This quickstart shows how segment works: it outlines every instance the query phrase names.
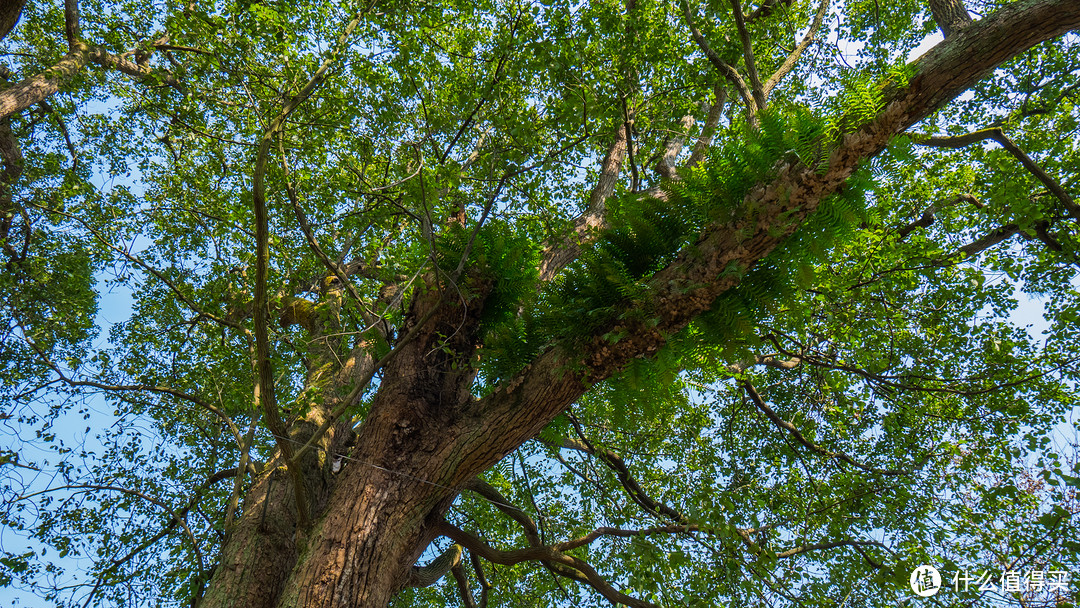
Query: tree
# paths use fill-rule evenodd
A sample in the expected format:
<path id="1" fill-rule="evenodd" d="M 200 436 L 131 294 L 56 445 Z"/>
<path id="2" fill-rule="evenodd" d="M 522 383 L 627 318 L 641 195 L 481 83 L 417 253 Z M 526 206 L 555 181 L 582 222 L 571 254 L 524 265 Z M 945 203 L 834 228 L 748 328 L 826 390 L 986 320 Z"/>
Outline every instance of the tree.
<path id="1" fill-rule="evenodd" d="M 909 574 L 921 563 L 946 571 L 1076 572 L 1079 504 L 1075 454 L 1051 446 L 1075 402 L 1078 241 L 1077 151 L 1080 5 L 1073 0 L 893 2 L 767 0 L 763 3 L 597 2 L 316 3 L 262 2 L 131 4 L 66 0 L 63 8 L 29 3 L 4 43 L 8 84 L 0 93 L 3 175 L 4 417 L 23 446 L 5 450 L 5 526 L 35 539 L 29 551 L 4 549 L 5 583 L 33 588 L 59 605 L 358 606 L 841 604 L 889 605 L 910 595 Z M 1017 289 L 1047 298 L 1049 327 L 1039 339 L 1009 320 Z M 134 314 L 100 337 L 95 305 L 111 288 L 132 296 Z M 52 581 L 48 549 L 94 563 L 73 586 Z M 1004 601 L 1075 602 L 1076 585 L 1043 588 L 1001 592 Z M 92 423 L 76 448 L 63 435 L 79 413 Z M 910 62 L 907 54 L 939 26 L 946 39 Z M 950 589 L 957 604 L 986 596 Z"/>

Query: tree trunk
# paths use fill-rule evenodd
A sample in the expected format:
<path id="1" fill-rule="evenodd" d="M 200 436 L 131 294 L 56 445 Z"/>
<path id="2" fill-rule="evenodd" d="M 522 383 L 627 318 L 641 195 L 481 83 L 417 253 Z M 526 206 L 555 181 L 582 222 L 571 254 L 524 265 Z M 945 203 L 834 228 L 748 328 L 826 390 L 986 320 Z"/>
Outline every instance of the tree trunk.
<path id="1" fill-rule="evenodd" d="M 26 2 L 26 0 L 6 0 L 0 3 L 0 40 L 7 36 L 18 22 Z"/>
<path id="2" fill-rule="evenodd" d="M 1043 41 L 1080 26 L 1080 3 L 1075 0 L 1021 0 L 958 32 L 916 62 L 917 74 L 905 85 L 886 92 L 888 103 L 880 115 L 847 134 L 832 151 L 825 174 L 797 163 L 781 166 L 774 181 L 751 188 L 744 206 L 750 213 L 709 226 L 696 244 L 650 280 L 651 308 L 659 323 L 605 328 L 627 336 L 615 344 L 597 337 L 573 354 L 550 348 L 505 385 L 479 400 L 469 395 L 473 374 L 470 368 L 485 290 L 471 281 L 469 302 L 461 302 L 457 293 L 431 284 L 414 296 L 402 335 L 407 335 L 420 319 L 430 319 L 384 370 L 383 379 L 344 471 L 325 485 L 326 507 L 313 498 L 314 528 L 298 532 L 284 474 L 268 473 L 251 490 L 242 520 L 225 544 L 223 559 L 202 606 L 378 608 L 385 605 L 404 584 L 410 569 L 435 535 L 434 528 L 464 483 L 528 440 L 591 385 L 617 371 L 635 357 L 651 355 L 664 345 L 665 340 L 710 306 L 717 296 L 736 284 L 740 273 L 728 272 L 735 266 L 746 269 L 773 250 L 825 197 L 839 189 L 858 163 L 882 150 L 890 138 L 944 105 L 1003 61 Z M 454 293 L 444 303 L 438 295 Z"/>

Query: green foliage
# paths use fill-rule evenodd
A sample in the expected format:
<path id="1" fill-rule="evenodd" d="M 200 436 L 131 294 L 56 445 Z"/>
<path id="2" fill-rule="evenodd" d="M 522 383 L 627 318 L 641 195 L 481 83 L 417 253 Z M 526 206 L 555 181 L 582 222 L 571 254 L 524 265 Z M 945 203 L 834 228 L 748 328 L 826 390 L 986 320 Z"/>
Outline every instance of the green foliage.
<path id="1" fill-rule="evenodd" d="M 936 563 L 945 574 L 1013 562 L 1072 571 L 1074 604 L 1078 550 L 1076 421 L 1080 307 L 1076 270 L 1080 233 L 1068 209 L 1014 156 L 991 141 L 954 150 L 924 146 L 899 136 L 757 264 L 724 270 L 741 280 L 657 353 L 633 360 L 482 476 L 535 521 L 546 544 L 585 536 L 601 526 L 640 530 L 673 523 L 673 516 L 647 512 L 626 481 L 683 516 L 699 532 L 606 537 L 573 551 L 622 592 L 666 606 L 894 606 L 911 600 L 905 580 L 913 564 Z M 694 243 L 706 228 L 756 216 L 746 192 L 794 161 L 823 173 L 838 136 L 879 113 L 884 100 L 915 73 L 909 54 L 934 27 L 924 0 L 852 1 L 833 8 L 794 71 L 777 84 L 753 128 L 730 86 L 706 160 L 665 184 L 652 168 L 679 137 L 681 167 L 698 140 L 718 83 L 728 85 L 692 41 L 678 2 L 452 2 L 381 3 L 363 19 L 312 95 L 289 116 L 267 162 L 271 316 L 302 298 L 341 329 L 326 336 L 271 321 L 270 354 L 280 416 L 297 429 L 314 406 L 359 388 L 347 411 L 363 420 L 388 367 L 366 387 L 311 379 L 369 355 L 381 359 L 403 338 L 416 286 L 431 279 L 481 312 L 474 393 L 492 392 L 549 347 L 574 357 L 630 337 L 611 327 L 657 324 L 651 302 L 656 271 L 695 254 Z M 328 56 L 358 3 L 261 2 L 145 3 L 83 0 L 81 29 L 84 40 L 155 71 L 143 81 L 94 63 L 63 84 L 60 92 L 9 119 L 24 165 L 1 199 L 0 333 L 0 588 L 24 605 L 187 606 L 203 589 L 223 544 L 233 478 L 220 478 L 246 453 L 259 467 L 277 450 L 253 401 L 254 222 L 251 191 L 255 149 L 267 125 Z M 929 134 L 958 135 L 996 124 L 1075 200 L 1080 150 L 1080 56 L 1075 35 L 1048 42 L 998 67 L 968 93 L 914 127 Z M 633 113 L 632 142 L 602 232 L 558 278 L 538 286 L 539 252 L 566 239 L 596 180 L 613 134 Z M 485 568 L 490 607 L 607 606 L 592 590 L 530 562 Z M 7 86 L 48 69 L 65 54 L 63 3 L 30 2 L 17 28 L 0 45 Z M 818 0 L 742 3 L 758 71 L 764 79 L 783 64 L 813 22 Z M 474 493 L 462 492 L 445 517 L 502 550 L 529 546 L 523 527 Z M 742 72 L 747 64 L 729 2 L 691 7 L 714 52 Z M 402 592 L 393 605 L 412 608 L 463 605 L 451 577 L 432 587 Z M 327 268 L 308 240 L 345 270 L 355 290 L 336 307 L 320 303 Z M 957 252 L 1004 225 L 1022 231 L 974 256 Z M 777 426 L 737 383 L 750 381 L 786 427 Z M 622 460 L 553 447 L 569 438 Z M 990 15 L 1001 2 L 967 0 L 973 14 Z M 943 605 L 998 600 L 943 594 Z M 467 561 L 466 574 L 476 596 L 480 579 Z M 166 71 L 183 83 L 182 91 L 161 83 Z M 197 396 L 201 405 L 156 388 Z M 660 186 L 664 200 L 640 194 Z M 914 225 L 930 209 L 934 223 Z"/>
<path id="2" fill-rule="evenodd" d="M 543 347 L 554 342 L 572 350 L 576 342 L 593 336 L 596 331 L 629 314 L 649 318 L 649 278 L 692 243 L 709 222 L 723 222 L 747 212 L 744 200 L 751 186 L 770 179 L 781 163 L 810 158 L 810 150 L 822 145 L 826 124 L 801 107 L 759 113 L 759 126 L 734 128 L 728 144 L 715 147 L 704 162 L 679 181 L 665 184 L 665 196 L 656 198 L 626 192 L 609 202 L 609 223 L 592 246 L 551 285 L 542 287 L 533 307 L 508 320 L 509 325 L 489 329 L 482 372 L 491 385 L 517 371 Z M 764 311 L 799 288 L 798 274 L 825 257 L 836 240 L 849 235 L 857 224 L 871 221 L 863 196 L 869 177 L 865 171 L 852 178 L 842 193 L 825 199 L 816 213 L 771 255 L 757 264 L 734 289 L 718 299 L 711 311 L 702 318 L 699 342 L 726 344 L 735 343 Z M 622 336 L 609 333 L 605 339 L 616 343 Z"/>
<path id="3" fill-rule="evenodd" d="M 477 231 L 470 230 L 455 223 L 439 235 L 436 245 L 438 265 L 444 274 L 453 274 L 461 263 L 461 257 L 469 247 L 467 261 L 462 267 L 465 277 L 489 291 L 483 301 L 482 322 L 489 327 L 508 322 L 517 315 L 520 302 L 535 291 L 538 272 L 539 251 L 534 241 L 527 236 L 515 231 L 505 222 L 495 220 L 484 223 Z"/>

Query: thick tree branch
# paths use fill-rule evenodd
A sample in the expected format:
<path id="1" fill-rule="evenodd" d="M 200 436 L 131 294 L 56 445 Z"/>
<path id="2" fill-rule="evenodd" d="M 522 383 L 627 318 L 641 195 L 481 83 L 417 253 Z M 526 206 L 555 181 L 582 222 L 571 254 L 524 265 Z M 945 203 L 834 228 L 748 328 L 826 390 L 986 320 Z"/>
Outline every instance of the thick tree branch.
<path id="1" fill-rule="evenodd" d="M 686 167 L 692 168 L 698 165 L 705 157 L 712 144 L 727 98 L 727 90 L 722 86 L 717 84 L 714 88 L 715 101 L 710 107 L 700 134 L 686 163 Z"/>
<path id="2" fill-rule="evenodd" d="M 159 80 L 178 90 L 183 88 L 180 82 L 171 75 L 146 66 L 141 66 L 97 47 L 92 47 L 77 39 L 71 46 L 71 50 L 53 66 L 44 72 L 28 78 L 0 92 L 0 118 L 7 117 L 39 103 L 57 92 L 90 62 L 115 69 L 143 81 Z"/>
<path id="3" fill-rule="evenodd" d="M 656 166 L 656 170 L 663 179 L 673 180 L 678 179 L 677 168 L 675 161 L 678 156 L 684 147 L 686 135 L 696 122 L 693 115 L 689 114 L 679 120 L 679 131 L 665 139 L 663 152 Z"/>
<path id="4" fill-rule="evenodd" d="M 694 25 L 692 12 L 687 0 L 679 0 L 685 21 L 696 43 L 720 74 L 734 86 L 745 106 L 748 119 L 753 123 L 756 112 L 756 104 L 753 94 L 745 81 L 735 68 L 726 62 L 714 51 L 698 28 Z"/>
<path id="5" fill-rule="evenodd" d="M 1080 221 L 1080 207 L 1064 189 L 1059 182 L 1050 176 L 1026 153 L 1009 138 L 1000 127 L 993 127 L 957 136 L 935 136 L 919 135 L 914 137 L 914 141 L 921 145 L 932 147 L 960 148 L 971 144 L 990 139 L 996 142 L 1019 161 L 1021 165 L 1040 181 L 1056 197 L 1075 220 Z"/>
<path id="6" fill-rule="evenodd" d="M 7 0 L 0 4 L 0 40 L 6 37 L 19 21 L 23 9 L 27 0 Z"/>
<path id="7" fill-rule="evenodd" d="M 65 31 L 65 36 L 69 46 L 69 51 L 75 52 L 81 39 L 79 9 L 78 0 L 64 0 L 64 7 Z"/>
<path id="8" fill-rule="evenodd" d="M 759 19 L 763 19 L 769 16 L 779 7 L 788 7 L 792 4 L 792 0 L 764 0 L 760 6 L 746 15 L 745 20 L 747 24 L 753 23 Z"/>
<path id="9" fill-rule="evenodd" d="M 170 73 L 152 68 L 147 65 L 138 64 L 122 57 L 108 52 L 100 48 L 94 47 L 89 49 L 89 61 L 104 67 L 109 67 L 135 78 L 145 84 L 154 84 L 163 83 L 180 92 L 184 92 L 183 84 Z"/>
<path id="10" fill-rule="evenodd" d="M 970 24 L 972 20 L 962 0 L 928 0 L 933 18 L 941 30 L 946 39 L 956 32 Z"/>
<path id="11" fill-rule="evenodd" d="M 44 72 L 28 78 L 0 92 L 0 118 L 5 118 L 39 103 L 59 91 L 61 87 L 86 66 L 89 58 L 89 48 L 81 43 L 80 46 L 60 59 L 56 64 Z"/>
<path id="12" fill-rule="evenodd" d="M 531 546 L 541 545 L 538 529 L 534 521 L 525 511 L 513 504 L 495 488 L 481 479 L 477 477 L 468 481 L 461 489 L 471 491 L 482 497 L 502 512 L 518 523 L 523 528 L 526 538 Z"/>
<path id="13" fill-rule="evenodd" d="M 471 591 L 463 565 L 459 563 L 452 568 L 451 572 L 455 579 L 462 602 L 465 608 L 477 608 L 476 601 Z"/>
<path id="14" fill-rule="evenodd" d="M 474 553 L 470 553 L 470 562 L 481 586 L 481 596 L 479 608 L 487 608 L 488 600 L 492 586 L 488 581 L 484 572 L 483 565 L 479 557 Z"/>
<path id="15" fill-rule="evenodd" d="M 589 565 L 584 560 L 558 552 L 549 547 L 536 547 L 507 551 L 502 551 L 495 549 L 477 537 L 444 521 L 436 525 L 436 532 L 467 548 L 472 552 L 493 563 L 504 565 L 511 565 L 527 561 L 551 561 L 578 570 L 584 574 L 586 582 L 611 602 L 637 608 L 658 608 L 655 604 L 626 595 L 618 591 Z"/>
<path id="16" fill-rule="evenodd" d="M 425 587 L 433 585 L 440 580 L 453 569 L 459 566 L 462 556 L 462 545 L 454 544 L 426 565 L 422 566 L 413 566 L 405 585 L 409 587 Z"/>
<path id="17" fill-rule="evenodd" d="M 751 368 L 760 365 L 782 370 L 794 369 L 802 364 L 802 359 L 798 357 L 793 357 L 782 359 L 774 355 L 757 355 L 750 359 L 731 364 L 727 366 L 728 371 L 737 374 L 742 373 Z"/>
<path id="18" fill-rule="evenodd" d="M 780 164 L 772 181 L 754 186 L 745 198 L 743 208 L 755 210 L 752 215 L 721 219 L 705 229 L 697 241 L 647 281 L 649 316 L 656 324 L 624 319 L 598 329 L 595 335 L 573 352 L 550 346 L 513 378 L 467 408 L 484 419 L 487 428 L 513 429 L 495 436 L 487 434 L 466 438 L 454 471 L 446 479 L 457 485 L 478 474 L 536 434 L 589 387 L 626 366 L 633 358 L 652 355 L 696 316 L 709 309 L 716 297 L 739 283 L 742 272 L 772 251 L 828 195 L 840 189 L 859 163 L 881 151 L 895 134 L 902 132 L 956 97 L 1007 59 L 1043 41 L 1080 26 L 1080 4 L 1072 0 L 1021 0 L 1005 7 L 956 34 L 915 61 L 913 77 L 904 86 L 885 90 L 885 110 L 843 137 L 831 151 L 826 171 L 797 164 Z M 612 330 L 626 336 L 615 345 L 602 338 Z"/>
<path id="19" fill-rule="evenodd" d="M 560 243 L 548 244 L 544 249 L 540 266 L 540 281 L 548 281 L 555 277 L 561 269 L 574 260 L 581 254 L 583 244 L 591 241 L 599 231 L 605 227 L 606 201 L 613 193 L 623 161 L 627 153 L 627 125 L 621 124 L 615 130 L 613 140 L 601 165 L 601 170 L 596 185 L 591 193 L 586 211 L 574 221 L 573 234 Z"/>

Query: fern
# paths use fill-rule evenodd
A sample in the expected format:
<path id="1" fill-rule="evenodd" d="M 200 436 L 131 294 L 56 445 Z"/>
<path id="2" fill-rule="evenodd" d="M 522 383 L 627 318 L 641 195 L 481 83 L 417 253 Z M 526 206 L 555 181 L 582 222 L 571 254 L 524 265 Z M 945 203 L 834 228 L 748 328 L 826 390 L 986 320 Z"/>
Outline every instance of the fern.
<path id="1" fill-rule="evenodd" d="M 557 343 L 570 350 L 630 314 L 649 319 L 649 277 L 674 260 L 676 255 L 695 239 L 708 224 L 751 211 L 743 208 L 748 190 L 756 184 L 774 177 L 781 160 L 796 155 L 805 165 L 820 168 L 831 125 L 804 108 L 793 107 L 759 113 L 759 128 L 738 127 L 728 143 L 713 150 L 706 162 L 686 173 L 680 181 L 667 184 L 666 201 L 625 192 L 609 202 L 609 225 L 595 244 L 557 278 L 537 293 L 534 276 L 525 276 L 514 263 L 525 254 L 513 252 L 521 245 L 498 229 L 481 235 L 477 261 L 487 265 L 495 277 L 506 271 L 497 288 L 504 299 L 492 304 L 493 311 L 483 337 L 482 376 L 490 386 L 516 372 L 548 344 Z M 674 379 L 680 369 L 715 367 L 719 359 L 733 361 L 746 357 L 757 344 L 756 326 L 776 310 L 780 302 L 790 301 L 814 274 L 814 266 L 821 263 L 834 242 L 874 219 L 867 212 L 864 197 L 870 173 L 860 170 L 840 193 L 827 198 L 790 238 L 748 271 L 738 265 L 728 270 L 745 275 L 737 287 L 718 297 L 711 309 L 673 339 L 656 361 L 634 363 L 611 384 L 632 383 L 645 369 Z M 868 113 L 880 105 L 880 95 L 865 87 L 853 89 L 847 101 Z M 621 335 L 605 334 L 605 338 L 616 343 Z"/>

